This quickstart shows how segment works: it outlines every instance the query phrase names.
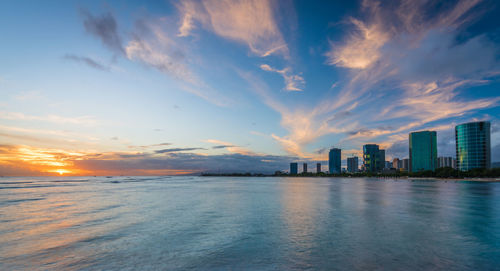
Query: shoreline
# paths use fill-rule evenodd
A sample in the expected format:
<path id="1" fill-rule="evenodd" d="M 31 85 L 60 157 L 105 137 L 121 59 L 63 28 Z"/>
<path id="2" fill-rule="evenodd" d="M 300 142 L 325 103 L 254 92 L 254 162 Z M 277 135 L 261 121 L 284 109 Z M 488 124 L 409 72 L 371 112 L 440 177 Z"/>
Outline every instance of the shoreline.
<path id="1" fill-rule="evenodd" d="M 292 176 L 288 175 L 237 175 L 226 174 L 228 175 L 221 174 L 219 175 L 215 174 L 213 175 L 198 175 L 201 177 L 263 177 L 273 177 L 296 178 L 357 178 L 366 178 L 389 179 L 403 179 L 411 181 L 427 180 L 440 181 L 446 181 L 458 182 L 456 181 L 465 182 L 470 182 L 491 183 L 500 182 L 500 177 L 491 177 L 483 178 L 479 177 L 465 178 L 452 178 L 430 177 L 420 177 L 398 176 L 313 176 L 306 176 L 296 175 Z"/>

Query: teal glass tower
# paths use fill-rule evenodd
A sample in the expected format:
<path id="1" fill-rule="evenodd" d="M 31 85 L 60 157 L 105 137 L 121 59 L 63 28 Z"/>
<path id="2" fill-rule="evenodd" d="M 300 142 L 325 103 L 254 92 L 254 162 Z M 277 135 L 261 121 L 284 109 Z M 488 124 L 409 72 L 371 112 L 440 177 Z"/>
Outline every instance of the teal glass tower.
<path id="1" fill-rule="evenodd" d="M 332 174 L 336 174 L 341 173 L 341 149 L 336 148 L 332 148 L 329 152 L 329 173 Z"/>
<path id="2" fill-rule="evenodd" d="M 290 163 L 290 174 L 298 174 L 298 163 Z"/>
<path id="3" fill-rule="evenodd" d="M 418 132 L 413 132 L 409 134 L 409 154 L 410 158 L 409 169 L 410 172 L 414 172 L 425 171 L 429 170 L 434 171 L 437 167 L 437 136 L 435 131 L 422 131 Z"/>
<path id="4" fill-rule="evenodd" d="M 384 166 L 383 167 L 385 160 L 385 150 L 381 149 L 379 149 L 379 145 L 375 144 L 365 144 L 367 145 L 363 145 L 363 163 L 364 167 L 367 172 L 377 172 L 382 170 Z"/>
<path id="5" fill-rule="evenodd" d="M 476 168 L 491 168 L 491 162 L 490 122 L 486 121 L 479 122 L 472 122 L 459 125 L 455 127 L 456 145 L 456 150 L 457 168 L 460 170 L 465 171 Z"/>

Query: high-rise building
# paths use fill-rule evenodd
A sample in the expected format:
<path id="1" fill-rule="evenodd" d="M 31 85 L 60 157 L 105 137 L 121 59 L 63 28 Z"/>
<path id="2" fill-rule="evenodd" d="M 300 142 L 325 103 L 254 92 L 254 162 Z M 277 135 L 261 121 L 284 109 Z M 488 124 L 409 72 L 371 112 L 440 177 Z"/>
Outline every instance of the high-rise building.
<path id="1" fill-rule="evenodd" d="M 410 159 L 406 158 L 402 160 L 402 166 L 401 168 L 405 171 L 409 171 L 409 160 Z"/>
<path id="2" fill-rule="evenodd" d="M 357 172 L 358 170 L 358 161 L 359 163 L 358 157 L 348 157 L 347 160 L 347 171 L 351 173 Z"/>
<path id="3" fill-rule="evenodd" d="M 381 171 L 385 164 L 385 150 L 381 150 L 379 149 L 379 145 L 375 144 L 367 144 L 363 146 L 363 164 L 366 171 L 371 172 L 376 172 Z"/>
<path id="4" fill-rule="evenodd" d="M 435 131 L 421 131 L 419 132 L 413 132 L 409 134 L 409 158 L 410 156 L 409 171 L 412 172 L 416 172 L 429 170 L 434 171 L 437 166 L 437 137 Z"/>
<path id="5" fill-rule="evenodd" d="M 451 157 L 438 157 L 438 168 L 446 167 L 450 167 L 454 168 L 455 161 L 453 160 L 456 160 Z"/>
<path id="6" fill-rule="evenodd" d="M 303 173 L 307 173 L 307 163 L 303 163 Z"/>
<path id="7" fill-rule="evenodd" d="M 298 163 L 290 163 L 290 174 L 298 174 Z"/>
<path id="8" fill-rule="evenodd" d="M 317 163 L 316 165 L 316 169 L 317 173 L 321 173 L 321 163 Z"/>
<path id="9" fill-rule="evenodd" d="M 491 154 L 490 131 L 490 122 L 486 121 L 481 121 L 479 122 L 472 122 L 459 125 L 455 127 L 456 143 L 456 150 L 457 168 L 460 170 L 465 171 L 476 168 L 491 168 Z"/>
<path id="10" fill-rule="evenodd" d="M 399 169 L 400 167 L 400 161 L 402 161 L 398 158 L 394 158 L 392 163 L 392 167 L 396 169 Z"/>
<path id="11" fill-rule="evenodd" d="M 381 170 L 387 166 L 385 159 L 385 151 L 384 149 L 380 149 L 379 152 L 379 163 L 380 163 L 378 167 L 379 167 L 379 170 Z"/>
<path id="12" fill-rule="evenodd" d="M 332 174 L 336 174 L 341 173 L 341 149 L 337 148 L 331 148 L 329 152 L 329 173 Z"/>

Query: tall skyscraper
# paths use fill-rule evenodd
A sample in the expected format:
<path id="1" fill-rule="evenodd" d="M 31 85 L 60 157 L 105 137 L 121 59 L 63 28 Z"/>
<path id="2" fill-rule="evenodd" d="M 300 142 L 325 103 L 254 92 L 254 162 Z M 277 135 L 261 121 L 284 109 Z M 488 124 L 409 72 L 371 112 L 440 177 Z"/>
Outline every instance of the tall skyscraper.
<path id="1" fill-rule="evenodd" d="M 385 151 L 384 149 L 380 149 L 379 152 L 379 162 L 380 164 L 378 166 L 378 171 L 383 170 L 381 169 L 386 168 L 387 165 L 385 159 Z"/>
<path id="2" fill-rule="evenodd" d="M 358 170 L 358 161 L 359 163 L 358 157 L 348 157 L 347 160 L 347 171 L 351 173 L 357 172 Z"/>
<path id="3" fill-rule="evenodd" d="M 331 148 L 329 152 L 329 173 L 332 174 L 336 174 L 341 173 L 341 149 L 337 148 Z"/>
<path id="4" fill-rule="evenodd" d="M 454 168 L 454 159 L 451 157 L 438 157 L 438 168 L 446 167 L 450 167 Z"/>
<path id="5" fill-rule="evenodd" d="M 307 163 L 303 163 L 303 173 L 307 173 L 308 169 L 307 168 Z"/>
<path id="6" fill-rule="evenodd" d="M 434 171 L 437 166 L 437 137 L 435 131 L 421 131 L 419 132 L 413 132 L 409 134 L 409 154 L 410 158 L 409 171 L 412 172 L 416 172 L 430 170 Z"/>
<path id="7" fill-rule="evenodd" d="M 317 173 L 321 173 L 321 163 L 317 163 L 316 166 L 317 166 L 316 169 Z"/>
<path id="8" fill-rule="evenodd" d="M 298 174 L 298 163 L 290 163 L 290 174 Z"/>
<path id="9" fill-rule="evenodd" d="M 379 149 L 379 145 L 375 144 L 367 144 L 363 146 L 363 163 L 364 167 L 367 172 L 376 172 L 381 171 L 384 166 L 385 162 L 385 150 L 381 150 Z"/>
<path id="10" fill-rule="evenodd" d="M 490 131 L 490 122 L 486 121 L 482 121 L 480 122 L 472 122 L 459 125 L 455 127 L 456 143 L 456 150 L 457 168 L 460 170 L 465 171 L 476 168 L 491 168 L 491 154 Z"/>

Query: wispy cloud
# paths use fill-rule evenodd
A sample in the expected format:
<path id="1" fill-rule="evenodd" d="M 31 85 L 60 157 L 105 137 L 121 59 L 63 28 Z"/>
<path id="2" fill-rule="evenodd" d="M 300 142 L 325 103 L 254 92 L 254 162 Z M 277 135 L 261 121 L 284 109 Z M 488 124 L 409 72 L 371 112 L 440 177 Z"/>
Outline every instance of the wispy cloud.
<path id="1" fill-rule="evenodd" d="M 200 150 L 207 150 L 204 148 L 194 147 L 196 148 L 172 148 L 157 150 L 153 152 L 158 153 L 164 153 L 181 152 L 189 151 Z"/>
<path id="2" fill-rule="evenodd" d="M 261 69 L 266 71 L 275 72 L 279 74 L 284 78 L 285 84 L 285 90 L 290 91 L 303 91 L 303 88 L 305 84 L 305 82 L 304 78 L 299 75 L 295 75 L 291 74 L 291 68 L 289 67 L 283 68 L 285 69 L 280 70 L 273 68 L 266 64 L 259 65 Z"/>
<path id="3" fill-rule="evenodd" d="M 66 60 L 70 60 L 79 63 L 83 63 L 90 67 L 100 70 L 105 71 L 109 71 L 109 67 L 104 65 L 93 59 L 88 57 L 83 56 L 79 56 L 70 54 L 66 54 L 63 58 Z"/>
<path id="4" fill-rule="evenodd" d="M 14 120 L 23 121 L 40 121 L 56 123 L 63 124 L 71 124 L 92 126 L 98 123 L 94 117 L 90 116 L 70 117 L 66 117 L 55 115 L 38 116 L 32 115 L 27 115 L 23 113 L 18 112 L 14 112 L 0 111 L 0 119 Z"/>
<path id="5" fill-rule="evenodd" d="M 147 145 L 141 145 L 137 146 L 133 145 L 128 146 L 129 149 L 145 149 L 161 147 L 172 145 L 172 143 L 170 143 L 164 142 L 166 143 L 162 143 Z"/>
<path id="6" fill-rule="evenodd" d="M 252 52 L 263 57 L 273 54 L 279 53 L 286 56 L 288 55 L 288 47 L 278 27 L 275 19 L 273 3 L 267 0 L 252 0 L 240 1 L 218 0 L 209 0 L 200 2 L 190 1 L 183 1 L 178 7 L 182 14 L 179 30 L 179 36 L 188 36 L 194 28 L 195 21 L 199 23 L 205 28 L 222 37 L 242 43 L 247 45 Z"/>
<path id="7" fill-rule="evenodd" d="M 336 139 L 332 144 L 339 144 L 344 148 L 361 148 L 362 140 L 372 140 L 388 147 L 401 135 L 407 136 L 408 131 L 429 127 L 437 122 L 454 117 L 462 117 L 471 112 L 490 107 L 497 106 L 500 101 L 499 97 L 479 99 L 466 98 L 460 94 L 469 87 L 490 83 L 486 78 L 491 76 L 491 70 L 498 70 L 499 64 L 497 56 L 499 48 L 484 35 L 479 35 L 457 43 L 457 37 L 460 29 L 463 25 L 476 19 L 477 13 L 470 12 L 480 1 L 460 1 L 455 4 L 439 9 L 440 13 L 430 13 L 431 8 L 427 2 L 403 1 L 390 4 L 374 1 L 364 1 L 362 5 L 363 16 L 359 18 L 348 18 L 349 24 L 353 26 L 353 31 L 347 34 L 344 40 L 331 43 L 330 49 L 326 54 L 326 63 L 341 69 L 348 69 L 344 77 L 336 83 L 335 92 L 330 92 L 315 106 L 296 106 L 292 108 L 282 105 L 276 97 L 272 97 L 264 83 L 252 78 L 248 82 L 269 106 L 281 114 L 281 124 L 289 133 L 285 135 L 272 135 L 275 140 L 280 143 L 287 152 L 302 157 L 315 157 L 315 153 L 307 150 L 307 146 L 325 135 L 334 134 Z M 393 127 L 384 127 L 380 125 L 389 120 L 393 123 Z M 271 66 L 261 66 L 263 70 L 275 71 Z"/>
<path id="8" fill-rule="evenodd" d="M 118 32 L 118 26 L 115 18 L 110 12 L 97 16 L 95 16 L 85 9 L 80 9 L 80 13 L 84 19 L 83 23 L 86 31 L 91 34 L 100 39 L 102 43 L 110 49 L 118 53 L 122 54 L 125 52 L 122 45 L 122 40 Z"/>
<path id="9" fill-rule="evenodd" d="M 130 60 L 142 63 L 159 71 L 168 76 L 178 80 L 180 83 L 180 89 L 187 92 L 195 95 L 213 104 L 220 106 L 228 106 L 232 102 L 230 98 L 221 94 L 203 81 L 190 67 L 189 63 L 190 59 L 188 56 L 191 52 L 185 51 L 186 43 L 177 38 L 174 32 L 176 30 L 163 18 L 152 18 L 137 20 L 129 41 L 124 43 L 119 33 L 115 17 L 110 13 L 95 16 L 86 10 L 82 9 L 81 12 L 84 18 L 84 26 L 87 31 L 102 41 L 104 45 Z M 69 56 L 73 60 L 82 61 L 90 65 L 99 64 L 89 59 Z"/>
<path id="10" fill-rule="evenodd" d="M 258 155 L 258 154 L 252 151 L 247 148 L 238 146 L 229 142 L 213 139 L 208 139 L 203 141 L 214 144 L 218 144 L 212 148 L 217 149 L 225 148 L 228 151 L 234 153 L 245 155 L 253 156 Z"/>

